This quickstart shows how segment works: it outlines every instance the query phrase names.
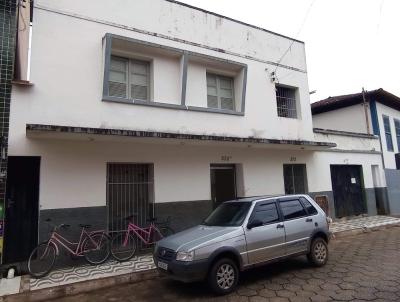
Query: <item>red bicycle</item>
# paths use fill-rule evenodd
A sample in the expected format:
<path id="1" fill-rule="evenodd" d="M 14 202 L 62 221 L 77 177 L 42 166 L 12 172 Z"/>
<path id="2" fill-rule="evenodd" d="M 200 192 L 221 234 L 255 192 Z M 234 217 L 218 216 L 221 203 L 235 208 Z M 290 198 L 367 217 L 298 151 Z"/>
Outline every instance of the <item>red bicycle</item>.
<path id="1" fill-rule="evenodd" d="M 150 224 L 147 228 L 142 228 L 138 226 L 131 221 L 134 215 L 130 215 L 124 219 L 129 220 L 128 226 L 126 230 L 113 232 L 117 234 L 111 238 L 111 253 L 114 258 L 119 261 L 126 261 L 132 258 L 135 254 L 137 250 L 137 239 L 141 240 L 145 245 L 150 245 L 165 237 L 174 233 L 173 230 L 166 224 L 169 224 L 169 219 L 165 222 L 159 224 L 158 228 L 155 223 L 156 219 L 155 218 L 149 219 Z"/>
<path id="2" fill-rule="evenodd" d="M 64 248 L 69 253 L 73 256 L 83 256 L 88 263 L 95 265 L 103 263 L 108 259 L 110 252 L 109 246 L 110 240 L 105 230 L 93 231 L 88 231 L 86 230 L 92 226 L 80 223 L 81 231 L 80 237 L 78 242 L 71 242 L 60 234 L 59 234 L 58 230 L 62 228 L 68 228 L 70 225 L 62 224 L 57 226 L 54 225 L 49 240 L 38 245 L 32 252 L 28 261 L 28 269 L 31 275 L 37 278 L 43 277 L 51 271 L 59 254 L 60 247 Z M 47 220 L 48 223 L 51 220 Z"/>

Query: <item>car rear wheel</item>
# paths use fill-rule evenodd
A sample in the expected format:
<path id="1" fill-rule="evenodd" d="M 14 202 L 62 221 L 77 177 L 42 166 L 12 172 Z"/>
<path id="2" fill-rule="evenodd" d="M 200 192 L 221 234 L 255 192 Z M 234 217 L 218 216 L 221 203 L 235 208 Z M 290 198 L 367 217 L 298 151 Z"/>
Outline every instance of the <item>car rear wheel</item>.
<path id="1" fill-rule="evenodd" d="M 307 256 L 308 260 L 314 265 L 319 267 L 325 265 L 328 260 L 328 256 L 329 254 L 328 250 L 328 246 L 326 242 L 323 238 L 318 237 L 318 238 L 313 239 L 311 245 L 309 254 Z"/>
<path id="2" fill-rule="evenodd" d="M 228 258 L 222 258 L 214 263 L 209 272 L 208 281 L 209 285 L 214 292 L 221 295 L 227 294 L 231 292 L 235 289 L 238 282 L 239 272 L 238 268 L 235 262 Z"/>

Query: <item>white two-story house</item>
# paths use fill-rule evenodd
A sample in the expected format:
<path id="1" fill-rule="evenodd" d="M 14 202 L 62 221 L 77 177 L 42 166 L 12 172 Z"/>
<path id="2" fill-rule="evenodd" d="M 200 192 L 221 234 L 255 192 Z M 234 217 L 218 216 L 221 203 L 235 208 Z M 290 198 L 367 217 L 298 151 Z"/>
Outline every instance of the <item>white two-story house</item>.
<path id="1" fill-rule="evenodd" d="M 326 129 L 333 129 L 368 134 L 373 134 L 379 137 L 382 151 L 382 160 L 385 171 L 388 191 L 384 190 L 379 194 L 386 211 L 392 214 L 400 214 L 400 98 L 380 88 L 381 89 L 347 95 L 334 96 L 314 103 L 312 105 L 312 110 L 314 127 Z"/>
<path id="2" fill-rule="evenodd" d="M 8 210 L 23 219 L 27 237 L 45 239 L 48 231 L 46 220 L 51 217 L 53 223 L 67 223 L 75 226 L 82 222 L 92 224 L 94 228 L 121 229 L 126 216 L 132 215 L 137 225 L 144 225 L 151 215 L 161 220 L 172 217 L 172 227 L 178 230 L 199 223 L 219 202 L 244 196 L 304 193 L 327 196 L 332 207 L 331 215 L 338 217 L 363 213 L 376 214 L 375 186 L 385 186 L 378 138 L 372 135 L 356 136 L 333 132 L 313 131 L 307 76 L 305 45 L 300 41 L 251 25 L 174 1 L 164 0 L 145 0 L 122 1 L 35 0 L 33 10 L 29 82 L 15 82 L 12 92 L 9 145 L 8 197 L 14 207 Z M 7 261 L 23 259 L 30 247 L 13 256 L 6 251 L 14 245 L 6 233 L 5 254 Z M 24 206 L 29 210 L 30 217 L 17 209 Z M 347 201 L 352 205 L 347 212 L 342 210 Z M 350 188 L 347 194 L 340 188 Z"/>

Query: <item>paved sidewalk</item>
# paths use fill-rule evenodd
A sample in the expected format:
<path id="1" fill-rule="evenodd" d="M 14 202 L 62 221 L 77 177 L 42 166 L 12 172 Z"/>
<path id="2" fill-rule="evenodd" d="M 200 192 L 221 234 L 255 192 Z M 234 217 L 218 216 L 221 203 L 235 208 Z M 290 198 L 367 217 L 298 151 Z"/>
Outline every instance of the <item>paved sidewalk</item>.
<path id="1" fill-rule="evenodd" d="M 15 294 L 24 289 L 24 291 L 34 291 L 49 288 L 53 288 L 90 280 L 94 280 L 138 272 L 154 270 L 154 264 L 151 255 L 143 255 L 126 262 L 120 263 L 114 261 L 110 261 L 104 264 L 96 266 L 87 265 L 70 268 L 56 270 L 52 272 L 46 277 L 39 279 L 28 279 L 30 276 L 26 276 L 26 285 L 22 284 L 19 286 L 20 279 L 7 280 L 7 282 L 0 282 L 0 297 L 4 295 Z M 371 216 L 333 222 L 330 228 L 334 235 L 338 236 L 341 234 L 351 234 L 355 231 L 361 232 L 370 230 L 375 228 L 379 228 L 399 224 L 400 226 L 400 218 L 384 216 Z"/>
<path id="2" fill-rule="evenodd" d="M 128 301 L 137 302 L 142 301 L 173 302 L 188 301 L 192 302 L 205 301 L 232 302 L 236 301 L 251 302 L 262 302 L 339 301 L 400 301 L 400 227 L 394 227 L 388 229 L 335 239 L 330 245 L 330 259 L 325 267 L 317 268 L 310 266 L 305 257 L 301 257 L 283 262 L 268 265 L 244 272 L 241 277 L 237 291 L 227 296 L 220 297 L 213 295 L 204 283 L 185 284 L 162 278 L 155 279 L 133 284 L 125 284 L 68 297 L 57 299 L 57 302 L 111 302 Z"/>

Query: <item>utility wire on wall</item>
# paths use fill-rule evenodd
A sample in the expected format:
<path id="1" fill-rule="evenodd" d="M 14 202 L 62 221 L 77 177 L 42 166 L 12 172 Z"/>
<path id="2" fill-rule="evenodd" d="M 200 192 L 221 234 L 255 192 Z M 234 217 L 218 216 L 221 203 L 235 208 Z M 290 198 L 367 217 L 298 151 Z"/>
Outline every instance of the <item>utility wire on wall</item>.
<path id="1" fill-rule="evenodd" d="M 271 75 L 271 77 L 276 77 L 276 72 L 280 66 L 280 64 L 291 48 L 295 41 L 295 39 L 297 39 L 303 28 L 307 20 L 313 6 L 316 1 L 317 0 L 312 0 L 312 1 L 309 6 L 303 19 L 303 20 L 295 37 L 291 42 L 289 46 L 279 59 L 277 62 L 277 63 L 276 67 L 274 71 Z M 289 74 L 293 73 L 293 71 L 289 73 Z M 287 76 L 286 74 L 285 78 Z"/>

